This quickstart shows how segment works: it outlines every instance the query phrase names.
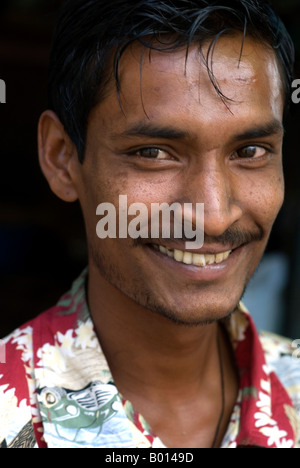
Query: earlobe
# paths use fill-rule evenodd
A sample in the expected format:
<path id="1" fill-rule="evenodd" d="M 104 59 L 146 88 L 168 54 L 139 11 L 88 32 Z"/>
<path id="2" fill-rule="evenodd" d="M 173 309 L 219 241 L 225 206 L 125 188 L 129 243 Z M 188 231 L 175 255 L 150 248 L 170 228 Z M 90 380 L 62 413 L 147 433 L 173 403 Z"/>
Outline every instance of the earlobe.
<path id="1" fill-rule="evenodd" d="M 69 169 L 73 158 L 78 158 L 74 143 L 71 141 L 58 117 L 53 111 L 47 110 L 40 117 L 38 128 L 38 138 L 39 160 L 42 171 L 48 182 L 51 189 L 58 197 L 67 202 L 73 202 L 78 199 L 78 195 L 74 178 Z"/>

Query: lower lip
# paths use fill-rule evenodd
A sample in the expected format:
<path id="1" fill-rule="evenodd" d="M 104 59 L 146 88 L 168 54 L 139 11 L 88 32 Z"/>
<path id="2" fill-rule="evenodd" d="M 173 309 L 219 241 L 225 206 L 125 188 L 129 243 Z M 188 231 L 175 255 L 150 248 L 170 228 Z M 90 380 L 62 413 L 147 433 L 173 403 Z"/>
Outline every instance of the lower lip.
<path id="1" fill-rule="evenodd" d="M 169 269 L 174 273 L 177 273 L 190 279 L 190 280 L 208 282 L 222 278 L 228 274 L 236 265 L 237 261 L 245 247 L 246 246 L 241 246 L 233 251 L 228 258 L 228 259 L 219 264 L 208 265 L 204 267 L 199 267 L 192 265 L 186 265 L 173 259 L 147 245 L 147 248 L 152 257 L 155 261 L 159 260 Z"/>

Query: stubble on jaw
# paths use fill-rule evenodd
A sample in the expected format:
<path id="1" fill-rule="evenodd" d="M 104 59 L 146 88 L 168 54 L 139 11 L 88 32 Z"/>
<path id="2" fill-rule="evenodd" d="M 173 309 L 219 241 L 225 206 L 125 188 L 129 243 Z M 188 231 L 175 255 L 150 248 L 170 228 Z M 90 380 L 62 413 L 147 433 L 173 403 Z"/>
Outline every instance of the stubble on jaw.
<path id="1" fill-rule="evenodd" d="M 188 319 L 179 318 L 172 308 L 166 306 L 157 300 L 154 295 L 144 283 L 142 289 L 140 284 L 138 285 L 130 284 L 120 272 L 120 271 L 114 264 L 109 262 L 101 249 L 97 249 L 89 242 L 90 262 L 95 266 L 100 276 L 120 293 L 124 295 L 135 303 L 151 313 L 163 317 L 176 325 L 190 328 L 210 325 L 230 318 L 232 314 L 236 311 L 245 292 L 250 278 L 249 278 L 244 286 L 242 294 L 233 309 L 226 311 L 221 317 L 219 312 L 211 310 L 208 317 L 204 318 L 199 318 L 196 312 L 192 318 L 189 314 Z M 201 301 L 201 296 L 199 293 L 199 301 Z M 124 317 L 126 314 L 126 310 L 124 310 Z M 104 289 L 103 294 L 106 294 Z"/>

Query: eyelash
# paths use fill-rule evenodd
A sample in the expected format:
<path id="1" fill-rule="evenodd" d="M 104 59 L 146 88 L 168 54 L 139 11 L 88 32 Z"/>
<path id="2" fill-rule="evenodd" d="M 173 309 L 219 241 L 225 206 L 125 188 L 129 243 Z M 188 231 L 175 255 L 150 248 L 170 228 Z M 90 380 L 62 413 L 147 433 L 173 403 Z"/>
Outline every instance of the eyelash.
<path id="1" fill-rule="evenodd" d="M 166 153 L 168 152 L 158 147 L 153 147 L 149 146 L 149 147 L 140 148 L 140 149 L 133 151 L 129 153 L 128 152 L 129 156 L 135 156 L 146 159 L 153 160 L 161 160 L 174 159 L 169 154 L 169 158 L 162 158 L 147 156 L 142 156 L 138 154 L 144 151 L 151 150 L 153 150 L 164 153 Z"/>
<path id="2" fill-rule="evenodd" d="M 260 161 L 265 159 L 272 153 L 271 149 L 260 145 L 256 145 L 252 144 L 253 145 L 248 145 L 244 146 L 230 155 L 230 160 L 253 161 Z M 148 146 L 150 147 L 145 147 L 128 153 L 129 156 L 136 156 L 148 160 L 159 161 L 176 160 L 166 151 L 161 148 Z M 158 152 L 167 153 L 169 157 L 163 158 L 154 157 L 148 156 L 143 156 L 139 153 L 149 150 L 153 150 Z M 256 151 L 253 157 L 241 157 L 237 155 L 245 150 L 250 149 L 250 148 Z M 258 150 L 263 150 L 264 154 L 262 156 L 254 157 Z"/>
<path id="3" fill-rule="evenodd" d="M 232 160 L 239 159 L 249 161 L 253 160 L 258 161 L 264 159 L 272 153 L 271 149 L 263 146 L 257 145 L 248 145 L 241 148 L 232 154 L 231 159 Z M 251 149 L 255 149 L 255 153 L 253 157 L 235 157 L 235 155 L 237 155 L 244 150 Z M 265 153 L 261 156 L 257 157 L 255 157 L 258 150 L 261 150 Z"/>

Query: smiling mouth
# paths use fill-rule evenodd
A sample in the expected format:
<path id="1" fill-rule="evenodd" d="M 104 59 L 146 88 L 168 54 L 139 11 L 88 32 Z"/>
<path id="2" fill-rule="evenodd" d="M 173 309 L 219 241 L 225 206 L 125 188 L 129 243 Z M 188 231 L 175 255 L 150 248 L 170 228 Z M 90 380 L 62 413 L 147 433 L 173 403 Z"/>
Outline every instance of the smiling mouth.
<path id="1" fill-rule="evenodd" d="M 230 255 L 233 251 L 231 250 L 215 254 L 204 254 L 194 253 L 186 251 L 182 251 L 177 249 L 170 249 L 166 247 L 159 245 L 155 244 L 151 244 L 151 248 L 174 260 L 179 263 L 186 265 L 191 265 L 199 267 L 204 267 L 209 265 L 220 264 L 224 262 L 228 259 Z"/>

